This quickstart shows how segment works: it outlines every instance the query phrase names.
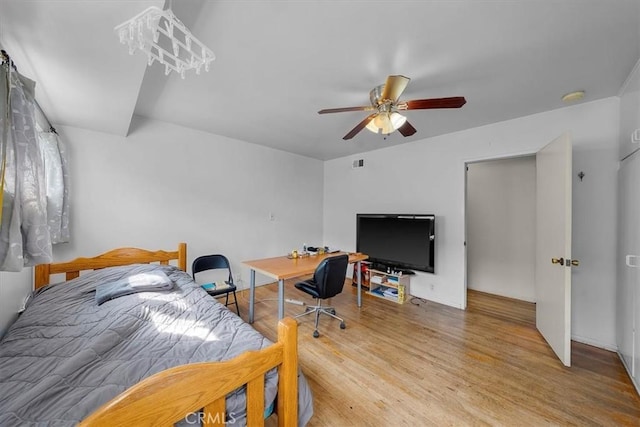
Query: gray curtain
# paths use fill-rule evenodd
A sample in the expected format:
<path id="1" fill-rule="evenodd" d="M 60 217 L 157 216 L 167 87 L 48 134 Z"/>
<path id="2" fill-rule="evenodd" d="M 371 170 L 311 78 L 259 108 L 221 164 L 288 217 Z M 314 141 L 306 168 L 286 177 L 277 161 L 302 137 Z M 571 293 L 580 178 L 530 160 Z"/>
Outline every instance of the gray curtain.
<path id="1" fill-rule="evenodd" d="M 0 271 L 20 271 L 23 267 L 52 262 L 52 243 L 68 241 L 68 192 L 66 184 L 66 161 L 56 134 L 48 132 L 38 132 L 36 120 L 36 104 L 34 96 L 35 83 L 19 74 L 7 61 L 0 66 L 0 109 L 2 130 L 0 142 L 1 165 L 0 180 L 3 184 L 2 213 L 0 224 Z"/>
<path id="2" fill-rule="evenodd" d="M 52 244 L 69 242 L 69 182 L 67 158 L 65 146 L 54 129 L 43 115 L 36 115 L 37 127 L 37 135 L 44 169 L 45 179 L 46 200 L 47 220 Z M 42 130 L 43 126 L 48 130 Z M 39 111 L 37 102 L 36 106 Z"/>

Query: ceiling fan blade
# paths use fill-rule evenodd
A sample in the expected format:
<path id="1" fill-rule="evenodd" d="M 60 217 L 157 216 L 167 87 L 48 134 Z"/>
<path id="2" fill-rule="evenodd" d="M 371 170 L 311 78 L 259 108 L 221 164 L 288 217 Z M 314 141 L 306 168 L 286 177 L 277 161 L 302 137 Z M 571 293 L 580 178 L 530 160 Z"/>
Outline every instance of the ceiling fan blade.
<path id="1" fill-rule="evenodd" d="M 349 107 L 339 108 L 325 109 L 318 111 L 318 114 L 335 113 L 341 112 L 360 111 L 370 111 L 375 109 L 371 106 L 363 106 L 359 107 Z"/>
<path id="2" fill-rule="evenodd" d="M 466 99 L 463 97 L 449 97 L 445 98 L 436 98 L 407 101 L 398 105 L 396 109 L 403 110 L 426 109 L 455 108 L 460 108 L 466 103 Z"/>
<path id="3" fill-rule="evenodd" d="M 382 100 L 391 100 L 392 102 L 396 102 L 407 86 L 410 80 L 410 78 L 400 75 L 391 75 L 387 77 L 381 97 Z"/>
<path id="4" fill-rule="evenodd" d="M 372 114 L 367 117 L 357 125 L 348 133 L 343 137 L 343 140 L 347 140 L 352 138 L 356 135 L 369 124 L 369 122 L 379 113 L 375 113 L 373 114 Z"/>
<path id="5" fill-rule="evenodd" d="M 416 133 L 418 131 L 407 121 L 405 121 L 405 122 L 402 126 L 397 129 L 404 137 L 410 136 Z"/>

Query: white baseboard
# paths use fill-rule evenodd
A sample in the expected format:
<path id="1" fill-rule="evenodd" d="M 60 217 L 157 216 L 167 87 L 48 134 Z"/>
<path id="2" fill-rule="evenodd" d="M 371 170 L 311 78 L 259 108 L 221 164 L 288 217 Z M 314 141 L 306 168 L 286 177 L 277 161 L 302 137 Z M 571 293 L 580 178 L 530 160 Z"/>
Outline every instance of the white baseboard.
<path id="1" fill-rule="evenodd" d="M 585 344 L 603 349 L 617 353 L 618 349 L 616 345 L 606 344 L 587 338 L 574 335 L 570 338 L 574 341 Z"/>
<path id="2" fill-rule="evenodd" d="M 617 346 L 606 345 L 601 343 L 596 342 L 592 340 L 584 338 L 585 337 L 572 336 L 572 340 L 585 344 L 604 349 L 614 352 L 617 354 L 627 373 L 639 396 L 640 394 L 640 383 L 633 378 L 630 367 L 626 364 L 624 359 L 618 350 Z"/>
<path id="3" fill-rule="evenodd" d="M 625 369 L 635 388 L 637 393 L 640 395 L 640 383 L 634 380 L 633 376 L 632 376 L 630 367 L 628 366 L 627 365 L 624 359 L 621 354 L 617 352 L 618 355 L 620 360 L 625 368 Z"/>

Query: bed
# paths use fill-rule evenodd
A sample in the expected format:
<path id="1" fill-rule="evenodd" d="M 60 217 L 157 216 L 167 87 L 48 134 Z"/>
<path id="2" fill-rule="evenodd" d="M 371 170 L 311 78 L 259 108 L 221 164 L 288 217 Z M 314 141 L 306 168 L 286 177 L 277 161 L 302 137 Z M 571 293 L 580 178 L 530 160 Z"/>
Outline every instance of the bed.
<path id="1" fill-rule="evenodd" d="M 180 244 L 176 251 L 151 251 L 133 248 L 117 249 L 92 258 L 79 258 L 70 262 L 36 266 L 34 280 L 36 288 L 25 309 L 0 342 L 0 425 L 98 426 L 135 425 L 262 425 L 272 411 L 277 413 L 278 424 L 282 426 L 305 425 L 313 413 L 311 392 L 297 365 L 297 322 L 287 317 L 278 324 L 278 341 L 273 344 L 239 317 L 207 294 L 186 272 L 186 244 Z M 146 283 L 149 277 L 162 278 L 163 290 L 140 292 L 138 288 L 131 289 L 131 284 L 143 277 Z M 63 273 L 66 280 L 50 284 L 50 276 Z M 177 266 L 169 265 L 175 259 Z"/>

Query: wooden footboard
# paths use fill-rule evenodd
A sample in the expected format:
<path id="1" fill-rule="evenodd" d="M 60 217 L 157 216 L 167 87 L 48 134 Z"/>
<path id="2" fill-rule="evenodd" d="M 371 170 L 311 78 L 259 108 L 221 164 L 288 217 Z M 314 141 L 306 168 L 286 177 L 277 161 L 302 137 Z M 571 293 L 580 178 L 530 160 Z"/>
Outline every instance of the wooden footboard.
<path id="1" fill-rule="evenodd" d="M 243 354 L 230 361 L 192 364 L 175 367 L 156 374 L 135 385 L 104 405 L 84 420 L 79 426 L 125 426 L 170 425 L 185 418 L 192 424 L 198 419 L 205 426 L 225 426 L 225 396 L 242 385 L 247 384 L 247 426 L 264 426 L 264 373 L 276 366 L 279 371 L 277 416 L 279 426 L 296 426 L 298 406 L 297 322 L 291 318 L 285 318 L 278 323 L 278 342 L 262 350 Z M 203 407 L 203 414 L 197 413 Z"/>
<path id="2" fill-rule="evenodd" d="M 109 267 L 143 263 L 152 263 L 156 262 L 167 265 L 171 260 L 177 260 L 177 267 L 186 272 L 187 253 L 186 255 L 186 243 L 180 243 L 176 251 L 152 251 L 136 248 L 123 248 L 115 249 L 97 256 L 89 258 L 82 257 L 68 262 L 47 264 L 42 264 L 35 266 L 34 287 L 37 289 L 50 283 L 50 275 L 65 273 L 67 281 L 79 277 L 81 271 L 99 269 Z"/>

